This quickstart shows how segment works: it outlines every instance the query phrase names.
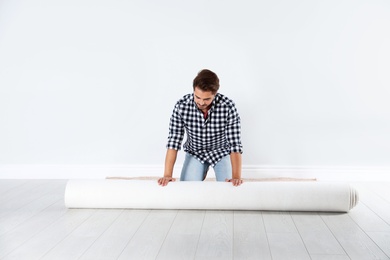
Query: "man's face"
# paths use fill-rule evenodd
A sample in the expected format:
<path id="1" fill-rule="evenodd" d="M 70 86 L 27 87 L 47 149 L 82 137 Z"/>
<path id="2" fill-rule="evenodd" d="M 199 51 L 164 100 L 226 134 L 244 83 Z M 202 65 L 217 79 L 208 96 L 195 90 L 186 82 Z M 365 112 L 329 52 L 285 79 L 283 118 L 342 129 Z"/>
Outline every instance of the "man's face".
<path id="1" fill-rule="evenodd" d="M 196 87 L 195 86 L 194 93 L 194 97 L 195 103 L 196 103 L 198 108 L 203 111 L 207 111 L 211 106 L 211 104 L 215 96 L 211 91 L 202 91 L 200 88 Z"/>

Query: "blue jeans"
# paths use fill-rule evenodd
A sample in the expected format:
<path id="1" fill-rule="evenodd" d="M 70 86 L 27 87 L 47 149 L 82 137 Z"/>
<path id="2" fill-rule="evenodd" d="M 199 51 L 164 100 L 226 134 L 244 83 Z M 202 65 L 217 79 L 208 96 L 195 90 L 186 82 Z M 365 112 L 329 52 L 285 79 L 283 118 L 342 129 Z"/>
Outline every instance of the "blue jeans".
<path id="1" fill-rule="evenodd" d="M 181 173 L 180 181 L 203 181 L 206 177 L 210 164 L 206 162 L 203 164 L 192 155 L 188 153 L 186 153 L 185 159 Z M 220 160 L 214 167 L 217 182 L 218 181 L 225 181 L 225 179 L 232 179 L 232 168 L 230 159 L 230 155 L 227 155 Z"/>

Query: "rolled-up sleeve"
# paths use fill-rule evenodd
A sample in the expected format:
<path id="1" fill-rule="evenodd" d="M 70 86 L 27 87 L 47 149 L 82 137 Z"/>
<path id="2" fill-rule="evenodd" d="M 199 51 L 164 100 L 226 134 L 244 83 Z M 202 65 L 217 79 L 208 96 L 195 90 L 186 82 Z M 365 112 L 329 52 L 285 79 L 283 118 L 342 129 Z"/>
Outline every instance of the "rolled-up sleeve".
<path id="1" fill-rule="evenodd" d="M 179 104 L 176 104 L 171 117 L 170 119 L 169 130 L 168 141 L 166 147 L 168 149 L 180 150 L 184 135 L 184 125 L 179 112 L 180 109 Z"/>
<path id="2" fill-rule="evenodd" d="M 228 122 L 226 128 L 226 135 L 228 142 L 230 146 L 230 152 L 236 152 L 243 153 L 243 147 L 241 141 L 241 122 L 240 117 L 234 105 L 233 105 L 229 112 L 228 118 Z"/>

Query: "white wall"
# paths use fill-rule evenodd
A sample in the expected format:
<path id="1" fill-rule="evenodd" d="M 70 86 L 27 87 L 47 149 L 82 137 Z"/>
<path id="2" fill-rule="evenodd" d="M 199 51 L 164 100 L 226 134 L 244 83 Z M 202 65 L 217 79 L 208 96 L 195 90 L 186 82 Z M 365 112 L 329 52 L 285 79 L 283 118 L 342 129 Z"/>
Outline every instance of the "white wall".
<path id="1" fill-rule="evenodd" d="M 386 0 L 276 1 L 224 1 L 220 0 L 188 1 L 171 0 L 135 1 L 42 0 L 30 1 L 2 0 L 0 4 L 0 165 L 58 164 L 65 165 L 163 165 L 169 118 L 175 101 L 183 95 L 191 92 L 192 80 L 201 68 L 213 69 L 221 79 L 221 92 L 234 99 L 241 114 L 244 150 L 243 159 L 244 165 L 295 166 L 339 166 L 390 167 L 390 2 Z"/>

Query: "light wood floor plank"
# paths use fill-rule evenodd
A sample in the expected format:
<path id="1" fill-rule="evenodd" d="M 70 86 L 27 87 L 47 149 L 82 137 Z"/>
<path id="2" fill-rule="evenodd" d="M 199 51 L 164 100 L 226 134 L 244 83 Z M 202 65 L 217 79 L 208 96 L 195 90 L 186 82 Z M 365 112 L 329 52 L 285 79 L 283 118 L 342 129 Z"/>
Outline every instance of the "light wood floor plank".
<path id="1" fill-rule="evenodd" d="M 390 232 L 390 225 L 387 223 L 381 218 L 373 211 L 366 206 L 363 202 L 360 202 L 359 206 L 354 208 L 349 212 L 349 216 L 358 224 L 360 228 L 366 232 Z"/>
<path id="2" fill-rule="evenodd" d="M 357 188 L 359 192 L 361 202 L 363 203 L 370 209 L 374 212 L 388 224 L 390 225 L 390 204 L 388 201 L 390 198 L 389 199 L 385 199 L 382 197 L 378 195 L 372 190 L 371 191 L 368 187 L 363 184 L 354 184 Z"/>
<path id="3" fill-rule="evenodd" d="M 98 260 L 117 259 L 120 255 L 126 246 L 129 240 L 133 237 L 135 233 L 148 215 L 151 210 L 124 210 L 120 215 L 113 223 L 93 244 L 79 259 L 82 260 Z"/>
<path id="4" fill-rule="evenodd" d="M 30 190 L 37 186 L 41 185 L 45 183 L 48 183 L 48 180 L 1 180 L 2 186 L 2 191 L 3 189 L 0 199 L 0 203 L 2 203 L 7 200 L 11 199 L 21 193 L 25 192 L 26 190 Z M 10 183 L 11 187 L 7 187 L 8 183 Z M 20 181 L 19 183 L 18 185 L 18 181 Z"/>
<path id="5" fill-rule="evenodd" d="M 298 233 L 285 232 L 281 233 L 267 233 L 270 246 L 272 258 L 274 260 L 283 260 L 287 259 L 292 260 L 303 260 L 310 259 L 310 256 L 306 249 L 304 244 L 299 234 Z"/>
<path id="6" fill-rule="evenodd" d="M 57 183 L 44 188 L 39 192 L 34 193 L 36 194 L 30 194 L 29 198 L 33 201 L 21 207 L 16 210 L 3 215 L 0 219 L 1 223 L 0 230 L 0 236 L 5 234 L 32 217 L 51 205 L 57 201 L 62 200 L 63 194 L 58 192 L 59 190 L 63 190 L 64 187 L 62 183 Z"/>
<path id="7" fill-rule="evenodd" d="M 261 211 L 234 211 L 234 247 L 233 254 L 235 260 L 242 259 L 260 259 L 264 260 L 268 259 L 272 259 L 267 236 L 264 225 Z"/>
<path id="8" fill-rule="evenodd" d="M 0 197 L 2 197 L 12 190 L 15 189 L 28 182 L 28 180 L 23 180 L 5 179 L 0 179 Z"/>
<path id="9" fill-rule="evenodd" d="M 343 249 L 337 240 L 333 235 L 319 215 L 315 213 L 290 213 L 301 237 L 310 255 L 316 254 L 317 255 L 347 255 Z"/>
<path id="10" fill-rule="evenodd" d="M 126 247 L 121 254 L 118 259 L 155 259 L 168 233 L 177 214 L 177 210 L 152 210 L 145 220 L 131 239 Z"/>
<path id="11" fill-rule="evenodd" d="M 263 215 L 264 223 L 270 247 L 272 259 L 311 259 L 300 236 L 293 220 L 289 212 L 264 212 Z"/>
<path id="12" fill-rule="evenodd" d="M 267 233 L 281 233 L 279 232 L 288 233 L 296 233 L 297 231 L 296 227 L 293 221 L 289 212 L 263 212 L 263 217 L 265 228 Z"/>
<path id="13" fill-rule="evenodd" d="M 46 193 L 49 186 L 50 188 L 49 181 L 45 180 L 31 180 L 24 184 L 11 190 L 4 195 L 0 197 L 0 219 L 6 215 L 12 213 L 16 210 L 33 201 Z"/>
<path id="14" fill-rule="evenodd" d="M 61 217 L 51 224 L 47 225 L 47 227 L 42 230 L 42 227 L 37 227 L 42 232 L 40 232 L 18 248 L 5 257 L 4 259 L 11 260 L 17 260 L 26 259 L 31 260 L 40 259 L 48 252 L 63 240 L 78 227 L 92 215 L 96 210 L 89 209 L 87 210 L 67 210 L 66 214 Z"/>
<path id="15" fill-rule="evenodd" d="M 371 182 L 369 183 L 365 183 L 364 186 L 371 191 L 376 194 L 389 203 L 390 203 L 390 183 L 388 182 L 383 182 L 379 183 L 375 182 Z"/>
<path id="16" fill-rule="evenodd" d="M 179 259 L 177 260 L 186 259 L 194 259 L 196 252 L 201 230 L 205 215 L 205 211 L 189 210 L 180 210 L 177 215 L 163 244 L 156 259 L 166 260 L 164 259 Z"/>
<path id="17" fill-rule="evenodd" d="M 387 256 L 388 257 L 390 258 L 390 232 L 386 231 L 388 232 L 367 232 L 368 236 L 376 243 Z"/>
<path id="18" fill-rule="evenodd" d="M 57 202 L 51 205 L 42 211 L 8 232 L 0 237 L 0 244 L 2 245 L 6 244 L 8 247 L 0 249 L 0 258 L 5 256 L 14 250 L 21 246 L 27 241 L 33 237 L 44 229 L 49 225 L 66 213 L 66 209 L 64 208 L 62 200 L 57 200 Z"/>
<path id="19" fill-rule="evenodd" d="M 350 258 L 355 259 L 360 259 L 364 260 L 369 259 L 389 259 L 384 253 L 370 238 L 367 234 L 363 232 L 357 224 L 346 214 L 322 214 L 321 216 L 324 221 L 339 242 L 347 253 Z"/>
<path id="20" fill-rule="evenodd" d="M 207 211 L 205 217 L 201 233 L 195 258 L 196 259 L 204 260 L 205 259 L 233 259 L 233 211 Z"/>
<path id="21" fill-rule="evenodd" d="M 352 258 L 350 258 L 346 255 L 311 255 L 311 260 L 349 260 Z"/>
<path id="22" fill-rule="evenodd" d="M 49 251 L 42 259 L 50 260 L 54 259 L 58 260 L 62 259 L 66 260 L 71 259 L 77 259 L 82 256 L 82 255 L 113 222 L 120 214 L 122 210 L 97 210 L 93 215 L 84 222 L 72 232 L 62 241 Z"/>

